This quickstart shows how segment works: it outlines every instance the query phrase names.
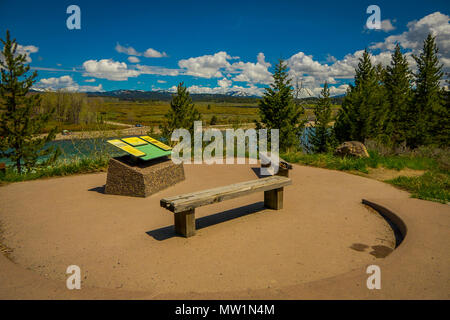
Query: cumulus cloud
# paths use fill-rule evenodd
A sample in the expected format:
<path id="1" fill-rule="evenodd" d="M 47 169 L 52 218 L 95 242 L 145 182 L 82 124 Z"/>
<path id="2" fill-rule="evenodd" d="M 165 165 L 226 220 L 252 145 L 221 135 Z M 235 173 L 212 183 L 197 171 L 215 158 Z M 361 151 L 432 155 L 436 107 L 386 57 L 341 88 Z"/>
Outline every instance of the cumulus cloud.
<path id="1" fill-rule="evenodd" d="M 204 78 L 223 78 L 227 81 L 224 77 L 224 73 L 228 77 L 233 77 L 232 81 L 252 83 L 269 84 L 272 78 L 268 68 L 272 65 L 265 61 L 265 57 L 263 53 L 258 54 L 256 63 L 239 61 L 232 63 L 229 62 L 240 58 L 231 56 L 226 52 L 222 51 L 211 55 L 206 55 L 180 60 L 178 64 L 183 71 L 183 74 Z"/>
<path id="2" fill-rule="evenodd" d="M 132 63 L 139 63 L 140 61 L 140 59 L 135 56 L 129 56 L 128 59 L 129 62 Z"/>
<path id="3" fill-rule="evenodd" d="M 18 43 L 16 53 L 18 54 L 22 54 L 26 55 L 27 60 L 25 61 L 29 62 L 33 61 L 32 60 L 30 56 L 33 52 L 34 53 L 38 52 L 38 47 L 31 45 L 23 46 L 19 44 Z"/>
<path id="4" fill-rule="evenodd" d="M 57 78 L 55 77 L 50 78 L 42 79 L 33 86 L 33 89 L 40 91 L 48 91 L 65 90 L 71 92 L 104 92 L 102 85 L 100 84 L 97 86 L 81 86 L 73 80 L 71 76 L 66 75 Z"/>
<path id="5" fill-rule="evenodd" d="M 91 79 L 87 79 L 83 81 L 85 82 L 94 82 L 97 80 L 93 78 Z"/>
<path id="6" fill-rule="evenodd" d="M 394 25 L 392 23 L 390 19 L 386 19 L 381 21 L 381 30 L 387 32 L 389 32 L 396 29 Z"/>
<path id="7" fill-rule="evenodd" d="M 156 58 L 167 57 L 167 54 L 164 52 L 160 52 L 151 48 L 148 48 L 143 54 L 143 56 L 150 58 Z"/>
<path id="8" fill-rule="evenodd" d="M 128 55 L 132 55 L 134 56 L 141 55 L 140 53 L 136 51 L 133 47 L 126 47 L 122 46 L 118 43 L 117 42 L 115 49 L 116 51 L 120 53 L 124 53 Z"/>
<path id="9" fill-rule="evenodd" d="M 126 54 L 132 56 L 143 56 L 149 58 L 156 58 L 167 57 L 167 54 L 164 52 L 160 52 L 152 48 L 148 48 L 144 53 L 139 52 L 132 47 L 126 47 L 122 46 L 118 43 L 117 42 L 115 49 L 117 52 Z"/>
<path id="10" fill-rule="evenodd" d="M 231 80 L 241 82 L 255 83 L 268 84 L 272 82 L 272 76 L 268 69 L 271 65 L 271 64 L 265 61 L 265 56 L 263 53 L 259 53 L 257 57 L 257 63 L 245 62 L 240 61 L 232 64 L 229 68 L 229 72 L 240 72 Z"/>
<path id="11" fill-rule="evenodd" d="M 397 42 L 405 49 L 410 49 L 414 53 L 420 51 L 423 45 L 423 41 L 430 32 L 436 37 L 436 42 L 439 48 L 441 56 L 445 59 L 450 59 L 450 16 L 437 12 L 433 13 L 428 15 L 417 21 L 412 21 L 407 24 L 408 30 L 398 35 L 394 35 L 387 37 L 384 41 L 372 44 L 369 48 L 374 49 L 386 50 L 393 51 Z"/>
<path id="12" fill-rule="evenodd" d="M 163 80 L 157 80 L 157 83 L 161 83 L 162 84 L 167 83 L 167 81 Z"/>
<path id="13" fill-rule="evenodd" d="M 372 44 L 369 48 L 373 50 L 371 57 L 372 63 L 375 64 L 381 63 L 384 67 L 390 64 L 391 56 L 397 42 L 405 50 L 405 55 L 412 69 L 415 70 L 415 62 L 411 54 L 417 54 L 421 51 L 424 40 L 430 32 L 436 36 L 436 42 L 439 48 L 440 60 L 446 70 L 450 70 L 450 17 L 439 12 L 435 12 L 417 21 L 412 21 L 407 24 L 408 30 L 398 35 L 393 35 L 386 37 L 384 41 Z M 359 61 L 363 54 L 364 50 L 358 50 L 353 53 L 349 53 L 339 60 L 329 55 L 325 64 L 313 59 L 313 55 L 308 55 L 303 52 L 299 52 L 288 59 L 289 73 L 294 80 L 297 80 L 314 95 L 318 95 L 321 89 L 321 85 L 326 81 L 331 84 L 336 84 L 336 86 L 330 86 L 330 91 L 332 95 L 344 94 L 348 85 L 339 85 L 339 82 L 344 79 L 352 79 Z M 390 21 L 384 23 L 385 31 L 393 30 L 390 26 Z"/>
<path id="14" fill-rule="evenodd" d="M 222 78 L 224 79 L 218 80 L 218 83 L 219 87 L 226 88 L 230 87 L 232 85 L 232 81 L 226 78 Z"/>
<path id="15" fill-rule="evenodd" d="M 185 74 L 197 77 L 206 78 L 214 78 L 223 77 L 221 69 L 227 69 L 232 65 L 227 61 L 233 59 L 230 55 L 223 51 L 211 55 L 207 55 L 180 60 L 178 63 L 179 67 L 185 69 Z"/>
<path id="16" fill-rule="evenodd" d="M 140 75 L 139 71 L 132 69 L 128 69 L 127 64 L 123 62 L 117 62 L 110 59 L 102 59 L 98 61 L 96 60 L 89 60 L 84 62 L 83 67 L 85 72 L 82 76 L 100 78 L 116 81 L 123 81 L 128 80 L 129 77 L 136 77 Z"/>
<path id="17" fill-rule="evenodd" d="M 37 53 L 39 50 L 39 48 L 33 45 L 28 45 L 24 46 L 24 45 L 17 44 L 16 52 L 16 56 L 20 54 L 25 55 L 26 57 L 26 62 L 28 63 L 32 62 L 31 55 L 33 53 Z M 2 53 L 0 51 L 0 61 L 4 61 L 4 57 Z"/>

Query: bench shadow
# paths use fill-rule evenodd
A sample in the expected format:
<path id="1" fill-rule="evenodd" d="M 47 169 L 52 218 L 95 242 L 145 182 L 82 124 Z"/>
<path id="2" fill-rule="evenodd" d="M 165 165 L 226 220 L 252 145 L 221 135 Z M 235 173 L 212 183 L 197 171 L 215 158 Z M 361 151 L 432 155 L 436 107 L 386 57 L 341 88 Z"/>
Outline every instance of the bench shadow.
<path id="1" fill-rule="evenodd" d="M 105 194 L 105 186 L 107 185 L 102 185 L 104 186 L 93 187 L 95 188 L 88 189 L 88 191 L 92 191 L 97 192 L 103 194 Z"/>
<path id="2" fill-rule="evenodd" d="M 253 167 L 251 168 L 255 175 L 259 178 L 268 177 L 266 176 L 261 175 L 261 168 L 257 167 Z"/>
<path id="3" fill-rule="evenodd" d="M 198 230 L 224 222 L 265 210 L 264 204 L 265 203 L 261 201 L 256 203 L 224 211 L 207 216 L 196 219 L 196 230 Z M 174 225 L 164 227 L 149 231 L 146 232 L 146 234 L 152 237 L 156 240 L 161 241 L 169 239 L 175 237 L 183 237 L 175 233 Z"/>

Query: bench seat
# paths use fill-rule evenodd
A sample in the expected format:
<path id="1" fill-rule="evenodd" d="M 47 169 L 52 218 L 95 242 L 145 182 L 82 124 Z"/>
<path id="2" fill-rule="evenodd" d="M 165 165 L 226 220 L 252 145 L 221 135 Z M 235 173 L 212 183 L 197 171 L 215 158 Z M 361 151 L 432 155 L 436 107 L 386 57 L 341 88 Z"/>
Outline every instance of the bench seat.
<path id="1" fill-rule="evenodd" d="M 172 211 L 175 215 L 174 219 L 176 232 L 187 237 L 191 236 L 195 234 L 195 208 L 243 196 L 257 192 L 264 192 L 264 203 L 265 207 L 277 210 L 282 209 L 283 203 L 283 187 L 292 183 L 289 178 L 281 176 L 270 176 L 270 177 L 237 183 L 231 185 L 200 191 L 165 198 L 160 200 L 160 205 L 168 210 Z"/>

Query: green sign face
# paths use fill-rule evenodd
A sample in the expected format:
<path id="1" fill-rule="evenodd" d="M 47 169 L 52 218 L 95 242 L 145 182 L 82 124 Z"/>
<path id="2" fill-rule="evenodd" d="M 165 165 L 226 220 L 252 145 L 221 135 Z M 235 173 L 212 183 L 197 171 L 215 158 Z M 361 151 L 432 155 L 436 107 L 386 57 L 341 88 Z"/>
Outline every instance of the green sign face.
<path id="1" fill-rule="evenodd" d="M 131 137 L 119 139 L 108 140 L 107 142 L 111 144 L 128 153 L 145 161 L 153 159 L 171 155 L 171 148 L 157 140 L 152 138 L 148 136 L 144 136 L 140 137 Z"/>

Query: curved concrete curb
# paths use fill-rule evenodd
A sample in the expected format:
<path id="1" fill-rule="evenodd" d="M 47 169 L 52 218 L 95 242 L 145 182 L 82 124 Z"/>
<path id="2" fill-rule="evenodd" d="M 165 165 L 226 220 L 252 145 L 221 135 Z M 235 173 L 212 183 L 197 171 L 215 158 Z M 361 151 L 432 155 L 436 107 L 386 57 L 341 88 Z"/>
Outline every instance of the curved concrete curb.
<path id="1" fill-rule="evenodd" d="M 178 295 L 160 295 L 152 298 L 169 299 L 450 299 L 450 293 L 450 206 L 442 204 L 415 199 L 363 199 L 363 203 L 369 205 L 397 225 L 404 237 L 400 246 L 377 264 L 381 270 L 381 290 L 369 290 L 366 285 L 369 276 L 366 272 L 367 266 L 353 270 L 347 273 L 326 279 L 287 287 L 243 292 L 238 292 Z"/>

